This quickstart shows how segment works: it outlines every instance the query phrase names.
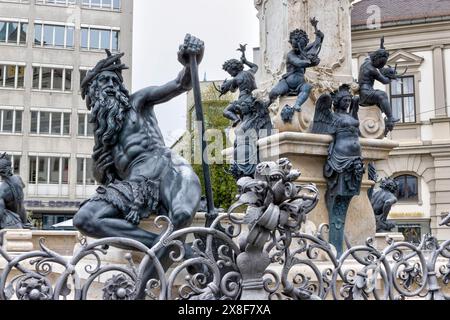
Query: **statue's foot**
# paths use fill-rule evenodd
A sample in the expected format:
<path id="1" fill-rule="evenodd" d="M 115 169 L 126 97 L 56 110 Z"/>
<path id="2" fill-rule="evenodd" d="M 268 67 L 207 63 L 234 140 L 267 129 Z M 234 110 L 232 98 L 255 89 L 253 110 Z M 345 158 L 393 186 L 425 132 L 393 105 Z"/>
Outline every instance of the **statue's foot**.
<path id="1" fill-rule="evenodd" d="M 286 105 L 283 109 L 281 113 L 281 117 L 284 123 L 291 123 L 295 112 L 295 109 L 292 107 L 288 105 Z"/>
<path id="2" fill-rule="evenodd" d="M 385 125 L 386 127 L 385 132 L 385 136 L 387 136 L 389 132 L 393 131 L 396 123 L 397 123 L 401 120 L 399 118 L 391 117 L 385 119 Z"/>
<path id="3" fill-rule="evenodd" d="M 27 223 L 23 225 L 22 228 L 22 229 L 26 229 L 30 230 L 33 229 L 33 225 L 31 223 Z"/>
<path id="4" fill-rule="evenodd" d="M 296 112 L 302 112 L 302 106 L 298 105 L 294 105 L 294 107 L 293 107 Z"/>
<path id="5" fill-rule="evenodd" d="M 396 224 L 391 222 L 385 221 L 377 221 L 377 233 L 392 232 L 393 229 L 396 228 Z"/>
<path id="6" fill-rule="evenodd" d="M 394 124 L 400 122 L 401 119 L 395 117 L 391 117 L 387 119 L 387 121 Z"/>
<path id="7" fill-rule="evenodd" d="M 397 228 L 396 227 L 396 224 L 394 223 L 387 222 L 386 224 L 387 226 L 387 231 L 388 229 L 390 233 L 393 229 Z"/>

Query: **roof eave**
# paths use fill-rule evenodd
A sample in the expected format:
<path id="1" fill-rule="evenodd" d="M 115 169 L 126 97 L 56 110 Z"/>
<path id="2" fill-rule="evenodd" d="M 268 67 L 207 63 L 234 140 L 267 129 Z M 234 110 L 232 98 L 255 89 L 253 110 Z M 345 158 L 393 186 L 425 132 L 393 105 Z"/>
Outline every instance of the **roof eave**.
<path id="1" fill-rule="evenodd" d="M 383 22 L 381 28 L 395 27 L 398 26 L 413 25 L 420 24 L 437 22 L 450 21 L 450 15 L 446 16 L 432 17 L 427 18 L 413 19 L 408 19 L 396 21 L 393 21 Z M 368 29 L 366 24 L 363 25 L 352 25 L 352 31 L 357 31 L 372 30 L 374 29 Z"/>

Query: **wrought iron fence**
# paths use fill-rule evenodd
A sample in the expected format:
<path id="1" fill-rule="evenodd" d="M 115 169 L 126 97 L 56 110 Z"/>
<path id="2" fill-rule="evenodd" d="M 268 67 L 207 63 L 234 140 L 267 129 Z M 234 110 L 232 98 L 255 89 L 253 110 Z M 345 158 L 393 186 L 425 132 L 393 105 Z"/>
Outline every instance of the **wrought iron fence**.
<path id="1" fill-rule="evenodd" d="M 0 300 L 57 300 L 64 299 L 85 300 L 89 299 L 122 300 L 144 299 L 155 300 L 245 300 L 249 299 L 352 300 L 391 300 L 414 299 L 450 300 L 450 240 L 440 244 L 434 237 L 426 235 L 419 246 L 404 242 L 396 242 L 388 238 L 385 249 L 378 250 L 370 238 L 364 245 L 351 247 L 347 240 L 347 250 L 338 258 L 335 248 L 327 241 L 327 225 L 320 226 L 316 234 L 301 233 L 301 227 L 308 213 L 318 204 L 318 189 L 313 185 L 298 185 L 294 183 L 301 173 L 291 169 L 290 162 L 281 160 L 277 163 L 264 163 L 259 166 L 255 179 L 243 178 L 238 182 L 240 195 L 227 214 L 217 217 L 210 227 L 191 227 L 175 231 L 169 218 L 161 216 L 155 220 L 155 225 L 162 230 L 159 240 L 151 249 L 132 239 L 111 238 L 88 242 L 84 238 L 72 257 L 66 258 L 46 247 L 44 238 L 40 242 L 41 250 L 13 257 L 0 246 L 0 258 L 6 260 L 0 279 Z M 107 262 L 105 258 L 115 247 L 130 250 L 123 264 Z M 247 207 L 244 215 L 233 213 L 243 206 Z M 0 232 L 0 245 L 5 236 Z"/>
<path id="2" fill-rule="evenodd" d="M 11 258 L 4 249 L 0 249 L 0 254 L 7 262 L 0 279 L 0 300 L 18 299 L 23 300 L 53 300 L 66 299 L 83 300 L 90 299 L 90 291 L 100 291 L 102 296 L 95 297 L 106 300 L 129 300 L 138 298 L 138 288 L 142 287 L 146 272 L 150 265 L 154 266 L 155 276 L 145 282 L 145 299 L 169 300 L 173 299 L 232 300 L 241 299 L 243 285 L 242 274 L 236 261 L 242 251 L 234 241 L 240 233 L 235 230 L 220 231 L 215 228 L 219 221 L 229 218 L 223 215 L 209 228 L 189 228 L 174 232 L 167 218 L 159 217 L 156 223 L 161 227 L 165 221 L 169 226 L 164 232 L 158 244 L 150 249 L 135 240 L 116 238 L 103 239 L 90 243 L 83 242 L 77 253 L 69 260 L 46 247 L 43 238 L 40 244 L 42 250 Z M 267 299 L 319 299 L 352 300 L 370 299 L 383 300 L 419 299 L 450 300 L 450 296 L 444 292 L 449 291 L 450 273 L 450 240 L 439 245 L 434 237 L 425 236 L 419 246 L 404 242 L 396 243 L 389 238 L 387 247 L 380 251 L 375 248 L 370 238 L 365 245 L 350 248 L 340 258 L 336 257 L 334 248 L 325 240 L 325 224 L 315 236 L 298 232 L 292 233 L 288 239 L 282 234 L 275 235 L 265 246 L 266 252 L 270 253 L 271 266 L 267 269 L 261 279 Z M 130 253 L 126 256 L 127 264 L 122 265 L 105 263 L 101 256 L 107 254 L 113 247 L 126 247 L 142 254 L 142 260 L 136 264 Z M 171 248 L 170 257 L 176 265 L 170 272 L 165 272 L 157 253 L 163 248 Z M 187 235 L 195 236 L 196 240 L 188 246 L 181 241 Z M 106 280 L 100 281 L 102 275 L 110 275 Z M 93 287 L 95 283 L 101 283 L 100 287 Z M 87 257 L 88 263 L 80 264 Z"/>

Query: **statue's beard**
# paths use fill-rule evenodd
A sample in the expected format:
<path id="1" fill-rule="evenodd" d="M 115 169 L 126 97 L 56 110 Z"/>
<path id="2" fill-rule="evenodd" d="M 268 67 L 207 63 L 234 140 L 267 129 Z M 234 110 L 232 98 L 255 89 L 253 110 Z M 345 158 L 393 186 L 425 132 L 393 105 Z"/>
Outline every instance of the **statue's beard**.
<path id="1" fill-rule="evenodd" d="M 123 127 L 125 116 L 130 107 L 127 96 L 122 92 L 110 89 L 97 92 L 96 96 L 96 100 L 93 106 L 89 121 L 94 124 L 94 135 L 95 141 L 94 152 L 92 156 L 94 163 L 94 174 L 98 181 L 105 184 L 114 180 L 113 159 L 111 152 L 113 147 L 118 143 L 121 131 Z M 108 95 L 108 90 L 113 92 L 113 95 Z"/>
<path id="2" fill-rule="evenodd" d="M 11 177 L 13 175 L 12 173 L 12 169 L 9 167 L 5 168 L 1 168 L 0 171 L 0 177 L 5 178 Z"/>

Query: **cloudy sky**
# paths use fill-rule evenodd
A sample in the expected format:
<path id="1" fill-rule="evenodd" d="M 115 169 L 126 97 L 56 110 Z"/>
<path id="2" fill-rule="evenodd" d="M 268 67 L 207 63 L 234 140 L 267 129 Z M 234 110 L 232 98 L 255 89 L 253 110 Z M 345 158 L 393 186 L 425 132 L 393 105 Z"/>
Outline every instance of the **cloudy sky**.
<path id="1" fill-rule="evenodd" d="M 259 22 L 256 16 L 257 12 L 253 0 L 134 0 L 133 73 L 133 92 L 149 85 L 158 85 L 174 79 L 181 69 L 181 65 L 177 61 L 177 54 L 178 46 L 182 43 L 186 33 L 190 33 L 202 39 L 206 44 L 205 57 L 200 67 L 200 79 L 203 79 L 206 73 L 207 80 L 218 80 L 228 77 L 221 67 L 224 61 L 231 58 L 239 58 L 239 54 L 236 50 L 240 43 L 248 45 L 248 58 L 252 58 L 251 48 L 259 46 Z M 186 118 L 186 96 L 182 95 L 168 103 L 155 107 L 160 126 L 169 147 L 185 130 Z"/>

